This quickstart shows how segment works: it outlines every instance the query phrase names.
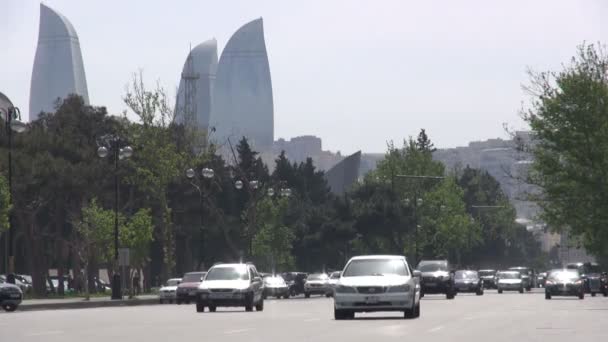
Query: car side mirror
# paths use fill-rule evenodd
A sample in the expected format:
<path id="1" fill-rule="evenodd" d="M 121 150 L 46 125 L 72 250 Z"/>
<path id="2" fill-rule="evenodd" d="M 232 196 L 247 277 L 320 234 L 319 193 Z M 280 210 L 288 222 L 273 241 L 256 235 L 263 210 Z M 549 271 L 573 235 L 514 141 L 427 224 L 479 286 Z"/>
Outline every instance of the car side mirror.
<path id="1" fill-rule="evenodd" d="M 421 272 L 418 270 L 414 270 L 413 272 L 413 276 L 419 278 L 421 277 Z"/>

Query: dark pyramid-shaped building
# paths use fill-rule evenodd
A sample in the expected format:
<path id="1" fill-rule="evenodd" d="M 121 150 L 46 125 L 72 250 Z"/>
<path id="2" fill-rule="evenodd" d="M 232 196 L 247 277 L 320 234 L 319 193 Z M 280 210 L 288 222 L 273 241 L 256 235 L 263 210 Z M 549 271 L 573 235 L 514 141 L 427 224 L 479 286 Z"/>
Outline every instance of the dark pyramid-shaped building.
<path id="1" fill-rule="evenodd" d="M 344 159 L 329 170 L 325 174 L 329 187 L 334 194 L 341 195 L 344 193 L 357 182 L 361 163 L 361 150 Z"/>

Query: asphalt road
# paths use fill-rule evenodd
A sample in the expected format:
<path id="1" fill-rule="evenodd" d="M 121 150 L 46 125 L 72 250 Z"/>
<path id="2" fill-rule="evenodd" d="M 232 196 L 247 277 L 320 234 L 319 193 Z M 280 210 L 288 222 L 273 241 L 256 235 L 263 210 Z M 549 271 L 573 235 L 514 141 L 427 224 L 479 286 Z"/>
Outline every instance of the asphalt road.
<path id="1" fill-rule="evenodd" d="M 512 293 L 499 294 L 488 289 L 484 296 L 461 294 L 449 302 L 442 296 L 427 295 L 422 302 L 420 319 L 405 320 L 397 313 L 358 314 L 353 321 L 334 321 L 333 316 L 333 300 L 319 297 L 308 299 L 266 300 L 264 312 L 246 312 L 242 309 L 220 309 L 215 313 L 196 313 L 193 305 L 167 305 L 46 311 L 29 311 L 0 314 L 0 341 L 62 341 L 110 342 L 125 341 L 205 341 L 223 342 L 234 341 L 329 341 L 414 341 L 417 337 L 426 342 L 441 341 L 541 341 L 546 342 L 599 341 L 608 339 L 608 298 L 587 296 L 583 301 L 573 298 L 557 298 L 547 301 L 539 290 L 527 294 Z"/>

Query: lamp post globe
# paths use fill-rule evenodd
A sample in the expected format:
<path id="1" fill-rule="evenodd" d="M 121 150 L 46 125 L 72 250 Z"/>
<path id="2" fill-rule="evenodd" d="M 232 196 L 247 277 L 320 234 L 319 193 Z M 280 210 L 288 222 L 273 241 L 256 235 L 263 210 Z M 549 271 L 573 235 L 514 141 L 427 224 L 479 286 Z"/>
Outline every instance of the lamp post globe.
<path id="1" fill-rule="evenodd" d="M 122 153 L 124 157 L 125 158 L 129 158 L 133 155 L 133 151 L 132 147 L 128 146 L 122 148 Z"/>
<path id="2" fill-rule="evenodd" d="M 26 129 L 26 124 L 23 122 L 17 119 L 13 119 L 10 124 L 12 130 L 17 133 L 21 133 L 25 131 Z"/>
<path id="3" fill-rule="evenodd" d="M 268 196 L 270 197 L 274 196 L 275 192 L 273 188 L 269 188 L 267 191 Z"/>
<path id="4" fill-rule="evenodd" d="M 97 155 L 101 158 L 103 158 L 107 157 L 109 152 L 107 148 L 103 146 L 102 146 L 97 149 Z"/>
<path id="5" fill-rule="evenodd" d="M 292 192 L 290 188 L 286 188 L 281 190 L 281 196 L 286 197 L 287 197 L 291 196 Z"/>
<path id="6" fill-rule="evenodd" d="M 241 180 L 237 180 L 235 183 L 235 187 L 237 190 L 241 190 L 242 189 L 244 184 L 243 183 Z"/>
<path id="7" fill-rule="evenodd" d="M 195 174 L 195 171 L 191 168 L 190 168 L 186 170 L 186 176 L 189 180 L 190 179 L 194 178 Z"/>
<path id="8" fill-rule="evenodd" d="M 249 186 L 253 189 L 257 189 L 259 186 L 259 182 L 257 180 L 253 180 L 249 182 Z"/>
<path id="9" fill-rule="evenodd" d="M 423 200 L 422 198 L 418 198 L 416 203 L 417 203 L 418 206 L 421 206 L 423 204 Z"/>
<path id="10" fill-rule="evenodd" d="M 209 168 L 203 168 L 201 172 L 202 176 L 209 179 L 214 177 L 214 170 Z"/>

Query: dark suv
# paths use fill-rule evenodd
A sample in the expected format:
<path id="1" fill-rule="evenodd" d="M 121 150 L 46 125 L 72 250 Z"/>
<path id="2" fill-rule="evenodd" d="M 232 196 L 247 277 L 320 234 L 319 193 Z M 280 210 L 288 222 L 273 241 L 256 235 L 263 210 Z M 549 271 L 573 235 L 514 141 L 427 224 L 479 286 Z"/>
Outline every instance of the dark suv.
<path id="1" fill-rule="evenodd" d="M 566 265 L 566 269 L 577 270 L 581 276 L 583 280 L 585 293 L 589 293 L 595 297 L 598 292 L 608 297 L 608 288 L 607 284 L 606 275 L 601 269 L 599 265 L 595 263 L 571 263 Z"/>
<path id="2" fill-rule="evenodd" d="M 453 299 L 456 293 L 454 282 L 454 274 L 450 270 L 450 266 L 447 260 L 422 260 L 418 265 L 417 269 L 421 274 L 421 298 L 425 294 L 445 294 L 447 299 Z"/>

